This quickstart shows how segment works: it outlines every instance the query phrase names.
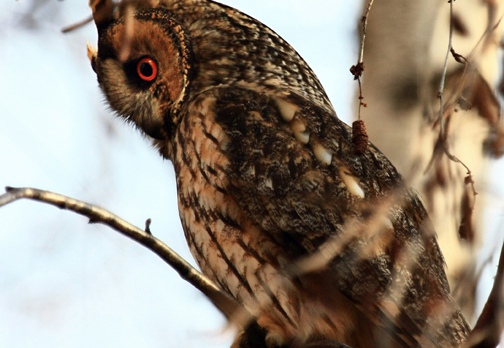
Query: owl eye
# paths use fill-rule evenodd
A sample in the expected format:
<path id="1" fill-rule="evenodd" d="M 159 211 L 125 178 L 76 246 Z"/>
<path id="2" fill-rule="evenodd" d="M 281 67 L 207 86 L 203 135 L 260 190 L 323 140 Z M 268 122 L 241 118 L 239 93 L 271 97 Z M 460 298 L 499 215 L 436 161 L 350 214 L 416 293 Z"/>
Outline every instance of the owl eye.
<path id="1" fill-rule="evenodd" d="M 137 62 L 136 71 L 139 78 L 144 81 L 149 82 L 153 81 L 157 76 L 158 72 L 158 67 L 156 61 L 150 57 L 143 57 Z"/>

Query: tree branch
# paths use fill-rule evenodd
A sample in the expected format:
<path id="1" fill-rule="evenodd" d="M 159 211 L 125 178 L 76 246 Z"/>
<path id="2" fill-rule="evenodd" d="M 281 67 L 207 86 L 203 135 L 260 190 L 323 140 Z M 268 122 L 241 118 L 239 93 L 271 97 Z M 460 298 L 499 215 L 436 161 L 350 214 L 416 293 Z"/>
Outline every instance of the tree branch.
<path id="1" fill-rule="evenodd" d="M 65 196 L 51 192 L 32 188 L 18 188 L 6 187 L 7 193 L 0 195 L 0 207 L 21 199 L 29 199 L 55 206 L 59 208 L 71 211 L 89 218 L 89 223 L 101 223 L 113 229 L 135 241 L 152 251 L 178 272 L 181 278 L 185 280 L 202 292 L 231 322 L 236 322 L 236 315 L 252 318 L 245 309 L 226 293 L 221 290 L 209 279 L 192 266 L 167 245 L 152 235 L 148 229 L 150 222 L 146 221 L 146 232 L 105 209 Z M 503 244 L 496 276 L 492 290 L 485 306 L 465 345 L 466 348 L 488 348 L 497 346 L 504 329 L 504 242 Z M 248 329 L 247 334 L 254 338 L 261 337 L 263 333 L 258 334 L 253 330 Z M 243 347 L 249 347 L 245 341 Z"/>
<path id="2" fill-rule="evenodd" d="M 148 230 L 144 231 L 122 219 L 118 216 L 102 208 L 65 196 L 51 192 L 32 188 L 18 188 L 6 187 L 7 193 L 0 195 L 0 207 L 21 199 L 29 199 L 55 206 L 61 209 L 68 210 L 87 217 L 90 223 L 101 223 L 117 231 L 142 245 L 157 255 L 178 272 L 181 278 L 185 280 L 202 292 L 228 319 L 239 310 L 245 311 L 233 298 L 221 290 L 209 279 L 198 271 L 167 245 L 160 240 L 150 234 Z"/>

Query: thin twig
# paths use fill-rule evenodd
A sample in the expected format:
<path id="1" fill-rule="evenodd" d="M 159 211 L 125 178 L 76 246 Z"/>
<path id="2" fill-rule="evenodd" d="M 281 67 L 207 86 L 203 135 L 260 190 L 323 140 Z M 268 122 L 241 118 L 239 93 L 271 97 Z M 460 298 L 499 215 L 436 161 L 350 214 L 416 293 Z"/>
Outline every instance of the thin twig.
<path id="1" fill-rule="evenodd" d="M 444 116 L 444 98 L 443 96 L 447 73 L 448 65 L 448 61 L 451 54 L 456 61 L 463 64 L 467 65 L 467 60 L 461 55 L 457 54 L 453 48 L 453 0 L 449 0 L 450 8 L 450 24 L 449 33 L 448 48 L 446 54 L 442 73 L 438 92 L 439 104 L 440 102 L 439 110 L 438 121 L 440 128 L 439 134 L 439 138 L 442 143 L 442 147 L 444 152 L 448 157 L 451 160 L 464 166 L 467 171 L 467 175 L 472 175 L 470 169 L 459 159 L 455 156 L 450 153 L 446 140 L 447 140 L 447 134 L 445 133 Z"/>
<path id="2" fill-rule="evenodd" d="M 370 0 L 367 7 L 365 15 L 362 19 L 362 27 L 363 25 L 362 32 L 362 38 L 360 50 L 359 59 L 358 63 L 363 63 L 364 52 L 365 42 L 367 30 L 367 25 L 368 19 L 374 0 Z"/>
<path id="3" fill-rule="evenodd" d="M 29 199 L 53 205 L 59 208 L 71 211 L 89 218 L 89 223 L 100 223 L 108 226 L 142 245 L 156 254 L 174 269 L 176 270 L 181 277 L 199 290 L 228 318 L 229 318 L 241 308 L 239 304 L 227 294 L 221 290 L 209 279 L 198 271 L 167 245 L 160 240 L 150 234 L 122 219 L 118 216 L 106 210 L 90 204 L 65 196 L 51 192 L 32 188 L 18 188 L 6 187 L 7 193 L 0 195 L 0 207 L 21 199 Z"/>
<path id="4" fill-rule="evenodd" d="M 362 36 L 359 56 L 358 63 L 350 68 L 350 71 L 354 77 L 354 79 L 358 81 L 359 89 L 359 95 L 358 120 L 362 119 L 361 118 L 361 110 L 362 106 L 368 106 L 363 101 L 364 97 L 363 96 L 361 80 L 362 75 L 364 71 L 364 52 L 368 18 L 373 4 L 374 0 L 370 0 L 367 7 L 365 14 L 361 19 L 362 23 Z"/>
<path id="5" fill-rule="evenodd" d="M 439 117 L 440 131 L 439 135 L 440 139 L 445 140 L 444 135 L 444 121 L 443 117 L 444 109 L 444 104 L 443 95 L 446 78 L 447 73 L 448 63 L 449 57 L 452 51 L 453 31 L 453 0 L 449 0 L 450 8 L 450 23 L 449 34 L 448 47 L 445 58 L 443 69 L 443 73 L 442 73 L 438 92 L 438 96 L 440 103 Z"/>
<path id="6" fill-rule="evenodd" d="M 82 20 L 71 25 L 65 27 L 61 29 L 62 34 L 63 33 L 67 33 L 78 29 L 93 21 L 93 17 L 91 16 L 88 17 Z"/>
<path id="7" fill-rule="evenodd" d="M 450 152 L 447 142 L 447 132 L 445 132 L 444 115 L 444 98 L 443 96 L 447 73 L 449 56 L 452 55 L 456 61 L 467 66 L 468 62 L 466 58 L 459 54 L 457 54 L 453 48 L 453 32 L 454 28 L 453 19 L 453 2 L 456 0 L 449 0 L 450 8 L 450 22 L 448 46 L 446 54 L 442 73 L 438 92 L 439 104 L 439 110 L 438 121 L 440 129 L 439 132 L 439 140 L 441 143 L 442 150 L 451 161 L 461 164 L 466 170 L 467 175 L 466 179 L 466 183 L 472 184 L 471 185 L 474 197 L 476 198 L 477 193 L 475 189 L 474 182 L 470 168 L 461 160 Z"/>

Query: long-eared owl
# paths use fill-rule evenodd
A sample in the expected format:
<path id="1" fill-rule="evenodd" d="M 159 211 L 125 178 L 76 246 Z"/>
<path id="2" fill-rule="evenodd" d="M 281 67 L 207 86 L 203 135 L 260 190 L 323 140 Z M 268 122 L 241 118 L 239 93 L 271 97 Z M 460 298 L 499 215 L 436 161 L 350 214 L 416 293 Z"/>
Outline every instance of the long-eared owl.
<path id="1" fill-rule="evenodd" d="M 116 5 L 108 0 L 92 0 L 91 5 L 99 35 L 98 50 L 90 55 L 99 84 L 112 108 L 150 137 L 162 156 L 173 161 L 177 180 L 179 214 L 188 244 L 203 273 L 242 305 L 265 333 L 264 347 L 318 346 L 316 342 L 339 342 L 355 347 L 454 347 L 465 340 L 469 328 L 450 296 L 442 258 L 430 221 L 417 195 L 408 188 L 390 162 L 370 143 L 355 145 L 350 128 L 338 119 L 321 84 L 311 69 L 294 49 L 270 28 L 233 8 L 208 0 L 162 0 L 130 1 Z M 247 327 L 236 339 L 235 346 L 246 346 Z"/>

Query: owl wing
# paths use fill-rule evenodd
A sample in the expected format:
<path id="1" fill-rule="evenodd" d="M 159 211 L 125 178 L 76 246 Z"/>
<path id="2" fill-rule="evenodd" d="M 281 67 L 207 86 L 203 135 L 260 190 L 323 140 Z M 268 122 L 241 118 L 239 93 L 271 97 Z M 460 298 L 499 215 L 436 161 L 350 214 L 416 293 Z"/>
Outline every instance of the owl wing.
<path id="1" fill-rule="evenodd" d="M 308 270 L 323 265 L 331 269 L 332 283 L 378 326 L 384 328 L 401 346 L 441 346 L 463 340 L 469 328 L 451 300 L 444 270 L 444 262 L 426 212 L 417 196 L 406 188 L 401 177 L 386 157 L 370 144 L 364 154 L 356 155 L 349 127 L 328 111 L 314 105 L 297 95 L 285 93 L 279 98 L 243 89 L 222 89 L 216 92 L 215 119 L 228 138 L 225 153 L 229 162 L 226 170 L 229 181 L 227 191 L 253 221 L 282 245 L 293 262 L 303 261 Z M 440 311 L 433 320 L 435 310 Z"/>

